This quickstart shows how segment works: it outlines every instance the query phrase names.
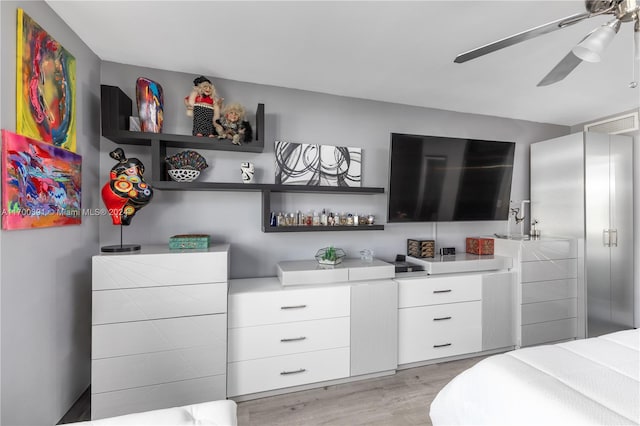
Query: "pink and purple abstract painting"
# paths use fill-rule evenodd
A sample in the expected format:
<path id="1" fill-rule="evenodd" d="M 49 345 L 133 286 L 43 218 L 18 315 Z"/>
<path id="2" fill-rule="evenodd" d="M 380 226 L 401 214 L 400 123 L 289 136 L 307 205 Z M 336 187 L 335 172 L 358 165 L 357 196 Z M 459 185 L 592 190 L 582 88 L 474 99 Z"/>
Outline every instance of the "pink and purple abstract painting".
<path id="1" fill-rule="evenodd" d="M 49 227 L 76 224 L 81 224 L 81 156 L 61 148 L 4 130 L 2 132 L 2 228 L 6 230 Z"/>

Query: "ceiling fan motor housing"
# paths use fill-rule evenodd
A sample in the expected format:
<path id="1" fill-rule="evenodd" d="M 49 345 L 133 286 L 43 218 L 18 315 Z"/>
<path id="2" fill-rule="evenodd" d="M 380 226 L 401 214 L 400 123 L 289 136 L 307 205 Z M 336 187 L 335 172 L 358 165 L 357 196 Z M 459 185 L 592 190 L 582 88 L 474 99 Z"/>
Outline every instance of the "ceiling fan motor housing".
<path id="1" fill-rule="evenodd" d="M 627 22 L 636 21 L 637 23 L 640 7 L 637 0 L 623 0 L 617 5 L 615 14 L 617 18 L 623 22 Z"/>
<path id="2" fill-rule="evenodd" d="M 585 7 L 588 12 L 592 13 L 598 13 L 608 9 L 615 5 L 617 3 L 621 3 L 625 0 L 585 0 Z"/>

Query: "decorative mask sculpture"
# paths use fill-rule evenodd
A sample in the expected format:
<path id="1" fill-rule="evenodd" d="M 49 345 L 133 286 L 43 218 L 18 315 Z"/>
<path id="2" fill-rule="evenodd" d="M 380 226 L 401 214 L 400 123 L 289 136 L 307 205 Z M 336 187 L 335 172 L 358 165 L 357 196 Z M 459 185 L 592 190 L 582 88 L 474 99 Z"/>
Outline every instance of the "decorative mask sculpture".
<path id="1" fill-rule="evenodd" d="M 129 225 L 135 213 L 149 203 L 153 196 L 153 189 L 143 180 L 144 166 L 141 161 L 136 158 L 127 159 L 124 152 L 121 148 L 116 148 L 114 151 L 110 152 L 110 156 L 119 162 L 110 170 L 110 180 L 102 187 L 102 199 L 112 219 L 114 225 Z"/>

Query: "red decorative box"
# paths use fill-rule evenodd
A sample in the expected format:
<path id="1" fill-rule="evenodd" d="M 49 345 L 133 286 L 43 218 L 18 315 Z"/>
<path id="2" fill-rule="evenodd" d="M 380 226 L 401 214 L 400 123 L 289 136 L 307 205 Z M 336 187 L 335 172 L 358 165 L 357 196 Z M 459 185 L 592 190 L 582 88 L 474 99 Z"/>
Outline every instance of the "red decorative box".
<path id="1" fill-rule="evenodd" d="M 494 255 L 494 239 L 490 238 L 474 237 L 467 237 L 466 240 L 466 252 L 468 253 L 480 255 Z"/>

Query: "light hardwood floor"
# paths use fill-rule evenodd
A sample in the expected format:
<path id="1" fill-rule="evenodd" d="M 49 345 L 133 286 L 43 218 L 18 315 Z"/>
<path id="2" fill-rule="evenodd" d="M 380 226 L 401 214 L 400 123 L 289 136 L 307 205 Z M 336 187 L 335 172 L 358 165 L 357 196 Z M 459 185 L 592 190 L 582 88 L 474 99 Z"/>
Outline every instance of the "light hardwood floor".
<path id="1" fill-rule="evenodd" d="M 459 373 L 472 366 L 485 357 L 477 357 L 455 361 L 398 371 L 395 375 L 314 389 L 238 403 L 238 426 L 267 426 L 271 425 L 286 426 L 292 425 L 301 426 L 332 425 L 338 426 L 375 425 L 380 426 L 431 425 L 428 414 L 430 404 L 441 388 Z M 84 393 L 58 424 L 62 424 L 90 420 L 90 389 Z"/>
<path id="2" fill-rule="evenodd" d="M 428 413 L 430 404 L 442 387 L 458 374 L 485 357 L 476 357 L 468 359 L 436 364 L 399 371 L 395 375 L 286 394 L 238 403 L 238 426 L 301 425 L 330 425 L 343 426 L 366 425 L 394 426 L 411 425 L 431 425 Z"/>

